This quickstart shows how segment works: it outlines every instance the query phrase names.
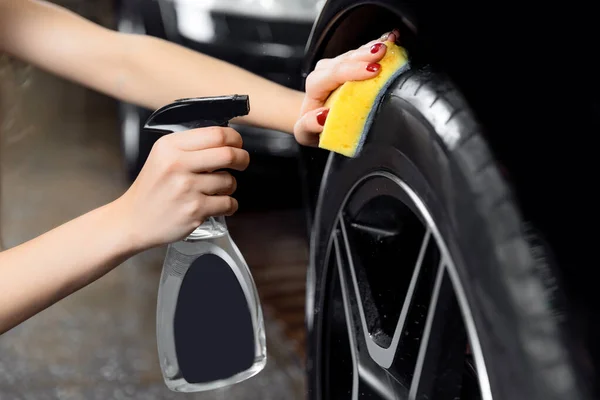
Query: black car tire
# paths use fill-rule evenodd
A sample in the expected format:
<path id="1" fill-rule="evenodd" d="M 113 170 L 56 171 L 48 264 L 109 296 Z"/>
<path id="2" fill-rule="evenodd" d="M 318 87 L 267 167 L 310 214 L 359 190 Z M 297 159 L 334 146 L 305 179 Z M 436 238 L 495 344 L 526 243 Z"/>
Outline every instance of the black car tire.
<path id="1" fill-rule="evenodd" d="M 307 284 L 307 361 L 309 396 L 311 400 L 369 398 L 383 398 L 387 386 L 389 398 L 443 399 L 470 398 L 518 400 L 589 399 L 580 378 L 579 362 L 562 317 L 568 312 L 561 301 L 560 283 L 547 246 L 524 222 L 510 186 L 486 143 L 482 129 L 460 93 L 444 76 L 422 69 L 404 74 L 393 84 L 379 107 L 365 145 L 358 157 L 352 159 L 331 153 L 322 179 L 311 244 L 311 261 Z M 389 258 L 402 250 L 385 250 L 385 243 L 398 247 L 409 247 L 411 239 L 408 235 L 399 243 L 392 236 L 411 226 L 382 201 L 369 214 L 361 208 L 393 192 L 423 221 L 430 220 L 437 242 L 441 262 L 437 271 L 443 269 L 437 293 L 442 296 L 442 287 L 451 287 L 430 314 L 417 311 L 425 305 L 414 300 L 408 308 L 404 304 L 408 288 L 402 279 L 418 276 L 403 271 L 401 260 Z M 357 373 L 357 367 L 368 348 L 360 333 L 362 317 L 374 342 L 382 335 L 381 348 L 388 346 L 392 332 L 384 332 L 382 319 L 395 307 L 373 300 L 377 296 L 398 300 L 406 310 L 403 325 L 425 323 L 425 313 L 431 321 L 414 340 L 422 341 L 424 331 L 440 343 L 428 343 L 425 351 L 408 343 L 410 326 L 403 331 L 391 365 L 386 368 L 369 358 L 361 368 L 378 367 L 370 371 L 371 384 L 357 383 L 348 376 Z M 451 369 L 439 369 L 450 366 L 471 366 L 477 370 L 479 397 L 466 394 L 464 379 Z M 469 363 L 460 347 L 468 339 L 474 361 Z M 351 236 L 371 241 L 364 256 L 360 254 L 361 244 Z M 379 396 L 369 397 L 374 386 L 381 385 Z M 414 294 L 425 280 L 419 275 Z M 468 322 L 462 327 L 455 321 L 461 317 Z M 386 262 L 395 265 L 396 269 L 385 269 Z M 359 312 L 358 303 L 363 302 L 363 318 Z M 385 288 L 385 293 L 377 292 L 376 285 Z M 388 278 L 370 278 L 379 274 Z"/>

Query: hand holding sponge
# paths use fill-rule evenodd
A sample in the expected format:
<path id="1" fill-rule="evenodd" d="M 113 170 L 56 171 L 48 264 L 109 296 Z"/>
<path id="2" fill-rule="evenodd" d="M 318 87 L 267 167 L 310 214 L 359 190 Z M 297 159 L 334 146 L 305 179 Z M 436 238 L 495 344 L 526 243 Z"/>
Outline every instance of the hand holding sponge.
<path id="1" fill-rule="evenodd" d="M 386 41 L 387 52 L 379 63 L 381 67 L 380 72 L 377 76 L 363 81 L 348 81 L 332 92 L 325 104 L 329 111 L 319 142 L 319 147 L 350 157 L 355 157 L 360 151 L 372 122 L 377 106 L 389 86 L 398 76 L 409 68 L 408 56 L 405 49 L 390 41 Z"/>

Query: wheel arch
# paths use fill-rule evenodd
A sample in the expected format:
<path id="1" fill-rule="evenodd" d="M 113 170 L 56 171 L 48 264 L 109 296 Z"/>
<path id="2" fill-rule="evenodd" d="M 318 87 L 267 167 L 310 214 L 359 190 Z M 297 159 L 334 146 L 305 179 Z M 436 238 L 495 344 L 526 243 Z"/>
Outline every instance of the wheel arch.
<path id="1" fill-rule="evenodd" d="M 329 0 L 324 6 L 314 25 L 307 43 L 303 68 L 303 75 L 307 76 L 313 69 L 319 59 L 334 57 L 344 52 L 360 46 L 367 42 L 376 38 L 386 31 L 390 31 L 395 28 L 401 29 L 404 38 L 408 36 L 413 36 L 416 31 L 416 19 L 413 10 L 407 5 L 392 1 L 371 0 L 351 1 L 341 1 Z"/>
<path id="2" fill-rule="evenodd" d="M 304 79 L 313 69 L 320 59 L 334 57 L 349 50 L 356 48 L 380 36 L 386 31 L 390 31 L 395 28 L 400 29 L 404 45 L 410 48 L 411 39 L 416 38 L 416 19 L 412 5 L 390 0 L 327 0 L 314 24 L 305 49 L 305 55 L 302 67 L 302 74 Z M 301 147 L 300 152 L 300 163 L 304 186 L 308 225 L 308 231 L 312 231 L 312 225 L 323 174 L 329 153 L 320 149 Z M 408 40 L 409 44 L 404 43 Z"/>

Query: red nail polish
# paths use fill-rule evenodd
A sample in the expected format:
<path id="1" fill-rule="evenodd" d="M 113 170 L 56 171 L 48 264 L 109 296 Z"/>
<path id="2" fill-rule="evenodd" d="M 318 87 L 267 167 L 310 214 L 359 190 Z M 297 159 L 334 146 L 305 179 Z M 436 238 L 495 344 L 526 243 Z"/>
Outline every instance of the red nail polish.
<path id="1" fill-rule="evenodd" d="M 329 112 L 329 109 L 325 109 L 317 114 L 317 122 L 322 126 L 324 126 Z"/>
<path id="2" fill-rule="evenodd" d="M 373 54 L 377 54 L 375 53 L 379 52 L 382 47 L 385 47 L 385 44 L 383 43 L 377 43 L 373 45 L 372 45 L 370 49 L 370 52 Z"/>
<path id="3" fill-rule="evenodd" d="M 370 72 L 376 72 L 381 68 L 380 64 L 376 63 L 371 63 L 367 65 L 366 69 Z"/>

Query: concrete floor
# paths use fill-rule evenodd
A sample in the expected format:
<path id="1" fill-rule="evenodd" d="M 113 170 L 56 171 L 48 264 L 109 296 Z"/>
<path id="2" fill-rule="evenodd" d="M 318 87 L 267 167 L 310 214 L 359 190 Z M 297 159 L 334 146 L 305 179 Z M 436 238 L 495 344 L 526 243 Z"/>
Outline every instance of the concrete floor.
<path id="1" fill-rule="evenodd" d="M 97 282 L 64 300 L 0 337 L 0 399 L 263 399 L 304 399 L 303 372 L 298 359 L 278 325 L 266 314 L 269 357 L 266 369 L 256 377 L 230 388 L 204 394 L 188 395 L 171 393 L 163 384 L 157 361 L 155 337 L 155 303 L 163 249 L 157 249 L 133 258 Z M 119 196 L 126 187 L 121 159 L 114 101 L 38 71 L 18 65 L 0 67 L 1 131 L 2 189 L 2 233 L 6 247 L 17 245 Z M 249 227 L 261 216 L 241 215 L 231 219 L 232 231 L 241 248 L 252 248 L 261 235 Z M 286 226 L 303 227 L 301 213 L 281 211 L 272 221 L 286 221 Z M 288 241 L 279 250 L 290 249 L 290 240 L 294 240 L 298 261 L 305 257 L 305 245 L 299 237 L 300 233 L 288 232 Z M 261 255 L 249 255 L 250 266 L 261 263 Z M 296 272 L 304 269 L 302 262 L 297 262 Z M 268 251 L 265 256 L 276 262 Z"/>

